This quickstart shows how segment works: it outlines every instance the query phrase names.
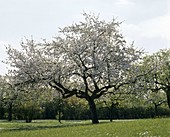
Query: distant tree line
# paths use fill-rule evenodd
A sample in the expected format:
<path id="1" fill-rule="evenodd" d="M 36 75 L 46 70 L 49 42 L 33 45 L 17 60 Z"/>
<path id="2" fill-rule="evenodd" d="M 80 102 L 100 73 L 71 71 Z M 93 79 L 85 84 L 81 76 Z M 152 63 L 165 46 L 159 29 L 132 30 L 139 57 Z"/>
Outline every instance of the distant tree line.
<path id="1" fill-rule="evenodd" d="M 23 108 L 16 106 L 13 108 L 12 115 L 12 119 L 15 120 L 26 120 L 28 121 L 26 117 L 31 117 L 31 119 L 57 119 L 58 121 L 59 115 L 59 110 L 61 114 L 61 120 L 87 120 L 91 119 L 90 110 L 89 112 L 88 105 L 84 102 L 79 103 L 78 101 L 76 105 L 74 101 L 74 103 L 69 101 L 70 100 L 66 100 L 62 102 L 62 106 L 59 106 L 58 101 L 58 99 L 54 100 L 56 101 L 48 102 L 32 110 L 28 107 Z M 110 113 L 110 111 L 107 106 L 102 106 L 104 107 L 99 106 L 97 107 L 97 111 L 99 119 L 106 119 L 110 120 L 119 119 L 136 119 L 149 118 L 162 117 L 166 117 L 170 116 L 169 110 L 166 105 L 166 104 L 159 106 L 157 112 L 155 110 L 154 106 L 148 105 L 142 106 L 142 104 L 139 106 L 132 107 L 122 106 L 114 106 L 112 109 L 112 113 Z M 8 107 L 1 103 L 0 106 L 0 119 L 8 119 L 9 111 Z M 32 115 L 31 112 L 31 111 L 32 111 Z"/>

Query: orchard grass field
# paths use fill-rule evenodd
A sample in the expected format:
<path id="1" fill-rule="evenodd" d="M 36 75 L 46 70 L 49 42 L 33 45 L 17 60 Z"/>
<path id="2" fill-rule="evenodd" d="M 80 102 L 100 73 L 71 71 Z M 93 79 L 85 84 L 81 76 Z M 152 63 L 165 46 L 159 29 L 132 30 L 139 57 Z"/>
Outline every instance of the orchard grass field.
<path id="1" fill-rule="evenodd" d="M 0 137 L 169 137 L 170 135 L 170 118 L 158 118 L 154 119 L 150 119 L 128 120 L 116 120 L 112 122 L 102 120 L 99 124 L 91 124 L 91 121 L 62 121 L 62 124 L 58 123 L 58 121 L 54 120 L 36 120 L 31 123 L 26 123 L 23 121 L 15 121 L 9 122 L 4 120 L 0 120 Z"/>

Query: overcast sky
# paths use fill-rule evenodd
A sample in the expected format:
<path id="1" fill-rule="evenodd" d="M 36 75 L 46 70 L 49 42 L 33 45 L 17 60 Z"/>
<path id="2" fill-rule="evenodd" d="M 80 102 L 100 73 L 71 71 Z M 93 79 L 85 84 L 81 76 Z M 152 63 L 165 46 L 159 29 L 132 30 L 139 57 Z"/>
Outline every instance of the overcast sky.
<path id="1" fill-rule="evenodd" d="M 100 14 L 100 19 L 111 20 L 114 16 L 119 21 L 124 21 L 120 29 L 121 29 L 128 42 L 135 41 L 135 45 L 136 47 L 145 49 L 145 52 L 152 53 L 164 48 L 170 48 L 170 0 L 0 0 L 0 59 L 5 60 L 6 56 L 4 44 L 9 44 L 13 47 L 18 48 L 20 42 L 23 37 L 30 38 L 32 35 L 35 40 L 39 41 L 43 38 L 50 40 L 54 36 L 56 35 L 59 27 L 63 27 L 82 20 L 83 19 L 81 14 L 84 12 L 89 13 L 91 12 L 96 14 L 96 15 Z M 7 72 L 6 66 L 2 63 L 0 63 L 0 74 L 3 74 Z"/>

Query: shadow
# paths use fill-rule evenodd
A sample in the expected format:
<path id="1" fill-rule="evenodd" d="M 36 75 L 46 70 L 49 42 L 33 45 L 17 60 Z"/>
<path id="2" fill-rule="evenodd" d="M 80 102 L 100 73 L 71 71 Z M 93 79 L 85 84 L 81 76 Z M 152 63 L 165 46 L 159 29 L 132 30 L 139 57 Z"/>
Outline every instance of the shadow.
<path id="1" fill-rule="evenodd" d="M 80 126 L 91 126 L 103 124 L 109 123 L 111 122 L 103 121 L 98 124 L 93 124 L 89 122 L 87 123 L 76 122 L 74 121 L 69 121 L 68 123 L 66 122 L 56 125 L 48 126 L 37 126 L 35 125 L 34 127 L 34 123 L 42 123 L 40 122 L 33 122 L 32 125 L 25 125 L 28 123 L 23 123 L 22 127 L 12 128 L 7 128 L 0 131 L 1 133 L 1 131 L 5 132 L 14 131 L 29 131 L 33 130 L 31 131 L 36 130 L 50 129 L 61 128 L 73 127 Z M 46 122 L 41 122 L 44 123 Z"/>
<path id="2" fill-rule="evenodd" d="M 92 126 L 102 124 L 109 123 L 111 122 L 100 122 L 99 124 L 85 123 L 70 121 L 68 123 L 66 122 L 56 125 L 48 126 L 37 126 L 35 125 L 34 127 L 34 123 L 40 123 L 38 122 L 33 122 L 32 125 L 25 125 L 28 123 L 23 123 L 22 127 L 12 128 L 5 128 L 0 131 L 0 132 L 4 131 L 2 132 L 17 131 L 28 131 L 33 130 L 31 131 L 36 130 L 50 129 L 61 128 L 71 127 L 82 126 Z M 46 122 L 41 122 L 44 123 Z"/>

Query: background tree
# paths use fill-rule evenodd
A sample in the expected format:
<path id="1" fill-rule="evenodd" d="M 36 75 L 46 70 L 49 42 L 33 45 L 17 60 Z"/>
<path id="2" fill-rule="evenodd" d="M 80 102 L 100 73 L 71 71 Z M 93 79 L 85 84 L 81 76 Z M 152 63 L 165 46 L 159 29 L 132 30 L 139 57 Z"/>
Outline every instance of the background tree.
<path id="1" fill-rule="evenodd" d="M 136 73 L 131 73 L 133 68 L 133 72 L 138 70 L 133 66 L 138 60 L 141 56 L 142 52 L 135 49 L 132 45 L 128 46 L 118 28 L 121 23 L 115 21 L 114 19 L 109 22 L 104 21 L 93 15 L 89 15 L 84 12 L 85 21 L 78 24 L 74 24 L 70 26 L 64 28 L 60 30 L 62 37 L 57 37 L 51 42 L 46 42 L 44 39 L 44 43 L 36 43 L 32 40 L 28 40 L 24 43 L 21 44 L 23 51 L 18 51 L 9 47 L 7 52 L 9 57 L 8 63 L 15 67 L 13 73 L 16 78 L 16 83 L 37 83 L 41 82 L 43 83 L 47 83 L 62 94 L 64 98 L 66 98 L 74 95 L 79 98 L 84 98 L 88 103 L 91 112 L 92 118 L 92 123 L 99 123 L 96 108 L 95 100 L 99 98 L 103 95 L 107 93 L 111 89 L 119 89 L 122 85 L 127 84 L 133 81 Z"/>
<path id="2" fill-rule="evenodd" d="M 17 96 L 18 96 L 18 92 L 17 91 L 13 85 L 13 81 L 11 77 L 6 76 L 2 76 L 1 79 L 1 91 L 0 89 L 1 95 L 1 102 L 3 103 L 4 107 L 6 107 L 8 114 L 8 121 L 12 121 L 13 107 L 16 102 Z"/>
<path id="3" fill-rule="evenodd" d="M 6 89 L 6 84 L 4 80 L 4 77 L 2 76 L 0 76 L 0 119 L 4 118 L 5 112 L 5 102 L 4 97 Z"/>
<path id="4" fill-rule="evenodd" d="M 19 94 L 17 99 L 16 110 L 15 115 L 16 115 L 23 118 L 21 119 L 25 119 L 27 123 L 33 122 L 32 121 L 36 116 L 37 115 L 42 113 L 43 109 L 42 107 L 44 103 L 48 102 L 53 98 L 48 94 L 52 94 L 52 93 L 48 88 L 44 87 L 35 88 L 31 87 L 28 88 L 28 84 L 26 87 L 26 84 L 24 88 L 17 89 L 20 90 L 20 94 Z"/>
<path id="5" fill-rule="evenodd" d="M 147 71 L 150 70 L 150 74 L 149 72 L 148 75 L 147 75 L 140 81 L 147 90 L 152 90 L 150 91 L 155 92 L 164 91 L 166 94 L 167 102 L 170 109 L 170 55 L 170 50 L 168 49 L 164 49 L 166 50 L 161 50 L 158 52 L 151 55 L 146 56 L 144 59 L 142 67 L 143 67 L 143 71 Z"/>
<path id="6" fill-rule="evenodd" d="M 148 91 L 145 95 L 146 99 L 145 99 L 147 103 L 152 103 L 150 104 L 154 106 L 155 113 L 155 116 L 158 116 L 158 107 L 161 106 L 161 105 L 166 103 L 167 102 L 165 92 L 164 92 L 160 90 L 161 91 L 156 92 Z"/>
<path id="7" fill-rule="evenodd" d="M 86 114 L 90 114 L 88 112 L 88 105 L 86 101 L 82 99 L 77 98 L 76 96 L 72 96 L 72 97 L 65 99 L 65 105 L 64 109 L 63 114 L 66 120 L 67 119 L 71 119 L 75 120 L 78 119 L 78 120 L 83 118 L 84 119 L 89 119 L 89 116 Z"/>
<path id="8" fill-rule="evenodd" d="M 113 114 L 114 116 L 114 118 L 119 119 L 119 108 L 123 106 L 123 107 L 130 107 L 129 103 L 127 106 L 124 104 L 126 104 L 130 101 L 132 100 L 130 98 L 134 97 L 132 95 L 133 93 L 130 89 L 129 91 L 130 84 L 133 84 L 129 82 L 127 86 L 126 84 L 122 86 L 118 89 L 117 90 L 111 89 L 113 90 L 108 92 L 110 93 L 103 96 L 98 100 L 100 100 L 99 103 L 103 102 L 104 103 L 102 107 L 106 107 L 109 111 L 109 115 L 110 121 L 111 123 L 113 119 Z"/>

